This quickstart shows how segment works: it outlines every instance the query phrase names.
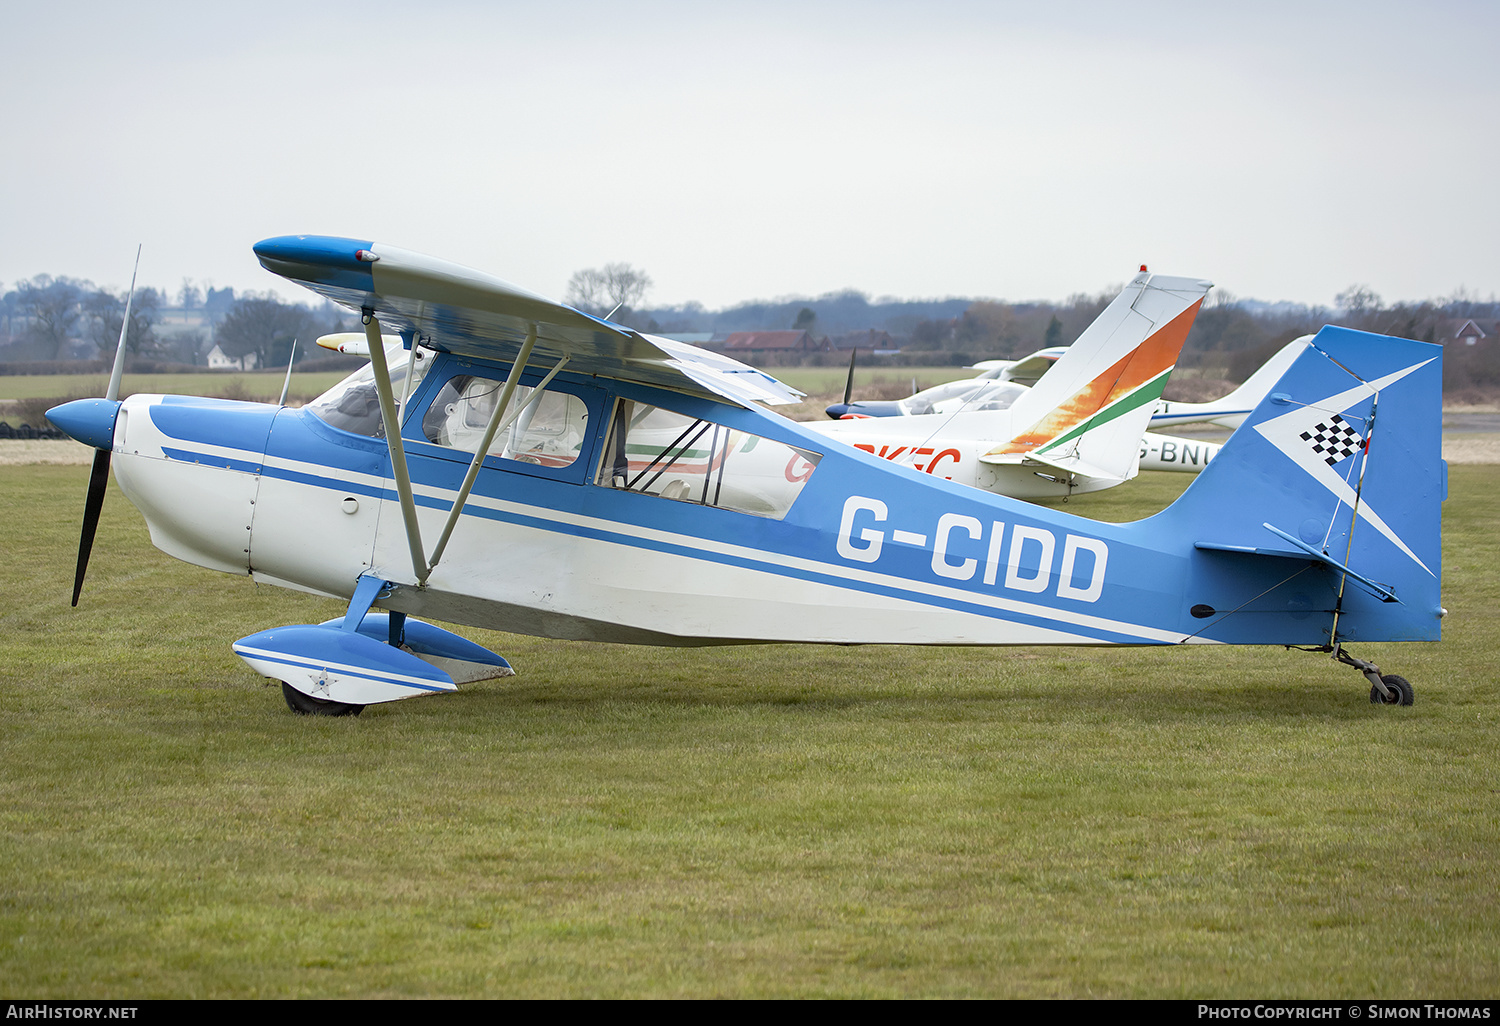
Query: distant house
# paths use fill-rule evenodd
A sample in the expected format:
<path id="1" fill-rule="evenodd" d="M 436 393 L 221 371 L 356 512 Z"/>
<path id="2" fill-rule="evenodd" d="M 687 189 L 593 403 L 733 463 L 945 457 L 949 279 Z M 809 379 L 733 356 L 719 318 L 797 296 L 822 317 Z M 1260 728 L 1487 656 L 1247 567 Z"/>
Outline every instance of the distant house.
<path id="1" fill-rule="evenodd" d="M 899 348 L 887 331 L 874 329 L 843 334 L 833 339 L 832 343 L 835 349 L 846 353 L 852 350 L 868 351 L 880 355 L 889 355 L 899 352 Z"/>
<path id="2" fill-rule="evenodd" d="M 1476 320 L 1471 318 L 1461 322 L 1456 319 L 1444 324 L 1444 342 L 1453 341 L 1454 343 L 1472 346 L 1495 336 L 1500 329 L 1500 323 L 1494 320 Z"/>
<path id="3" fill-rule="evenodd" d="M 787 354 L 798 355 L 832 351 L 832 345 L 827 336 L 818 341 L 807 330 L 781 330 L 777 331 L 751 331 L 730 333 L 721 344 L 714 346 L 727 355 L 738 358 L 745 357 Z"/>
<path id="4" fill-rule="evenodd" d="M 239 359 L 234 359 L 225 355 L 219 346 L 215 345 L 207 356 L 207 363 L 210 370 L 238 370 L 242 371 L 253 370 L 258 362 L 256 353 L 250 353 Z"/>
<path id="5" fill-rule="evenodd" d="M 207 328 L 209 324 L 209 319 L 205 311 L 200 307 L 189 308 L 179 307 L 158 307 L 157 312 L 157 323 L 166 326 Z"/>

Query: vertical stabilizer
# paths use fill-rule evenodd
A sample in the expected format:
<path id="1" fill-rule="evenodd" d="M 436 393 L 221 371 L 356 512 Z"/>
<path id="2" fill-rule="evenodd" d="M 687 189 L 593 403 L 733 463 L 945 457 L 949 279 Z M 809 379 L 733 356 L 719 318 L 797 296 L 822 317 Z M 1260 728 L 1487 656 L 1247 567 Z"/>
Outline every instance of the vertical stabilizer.
<path id="1" fill-rule="evenodd" d="M 985 463 L 1037 463 L 1103 480 L 1123 481 L 1135 475 L 1144 431 L 1211 282 L 1196 279 L 1140 273 L 1026 395 L 1012 407 L 1013 423 L 1022 426 L 1011 438 L 982 457 Z"/>
<path id="2" fill-rule="evenodd" d="M 1440 504 L 1446 493 L 1446 466 L 1441 457 L 1441 347 L 1335 327 L 1324 327 L 1178 501 L 1147 523 L 1192 541 L 1195 583 L 1189 597 L 1200 638 L 1235 642 L 1319 644 L 1348 641 L 1437 640 L 1440 633 Z"/>
<path id="3" fill-rule="evenodd" d="M 1174 425 L 1209 421 L 1230 428 L 1237 428 L 1255 407 L 1268 395 L 1275 384 L 1312 340 L 1313 335 L 1304 335 L 1287 344 L 1229 394 L 1219 399 L 1204 403 L 1160 402 L 1151 418 L 1151 428 L 1158 429 Z"/>

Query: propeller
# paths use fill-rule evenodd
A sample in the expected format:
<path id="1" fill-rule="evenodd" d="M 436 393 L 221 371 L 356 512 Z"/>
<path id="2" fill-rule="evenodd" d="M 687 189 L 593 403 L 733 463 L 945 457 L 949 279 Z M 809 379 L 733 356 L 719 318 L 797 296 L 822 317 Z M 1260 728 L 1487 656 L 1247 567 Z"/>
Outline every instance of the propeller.
<path id="1" fill-rule="evenodd" d="M 857 347 L 851 350 L 851 356 L 842 403 L 831 405 L 825 411 L 831 419 L 840 419 L 847 413 L 852 394 L 854 372 L 857 355 Z"/>
<path id="2" fill-rule="evenodd" d="M 94 456 L 87 492 L 71 603 L 72 607 L 77 607 L 86 572 L 108 482 L 111 454 L 109 450 L 97 449 Z"/>
<path id="3" fill-rule="evenodd" d="M 96 400 L 79 400 L 48 411 L 47 418 L 71 436 L 96 447 L 86 497 L 71 606 L 78 605 L 108 483 L 115 420 L 119 409 L 118 397 L 122 376 L 131 308 L 139 263 L 140 249 L 139 245 L 123 317 L 121 331 L 110 379 L 103 402 Z"/>

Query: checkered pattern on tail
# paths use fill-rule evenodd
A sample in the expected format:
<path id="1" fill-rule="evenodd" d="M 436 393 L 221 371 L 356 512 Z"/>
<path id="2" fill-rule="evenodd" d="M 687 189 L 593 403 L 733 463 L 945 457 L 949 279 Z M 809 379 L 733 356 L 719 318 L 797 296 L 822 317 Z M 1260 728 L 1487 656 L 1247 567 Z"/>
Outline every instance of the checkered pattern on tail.
<path id="1" fill-rule="evenodd" d="M 1328 420 L 1317 425 L 1309 431 L 1301 433 L 1300 437 L 1310 444 L 1313 451 L 1323 458 L 1328 465 L 1332 466 L 1362 449 L 1364 445 L 1364 438 L 1339 415 L 1335 414 Z"/>

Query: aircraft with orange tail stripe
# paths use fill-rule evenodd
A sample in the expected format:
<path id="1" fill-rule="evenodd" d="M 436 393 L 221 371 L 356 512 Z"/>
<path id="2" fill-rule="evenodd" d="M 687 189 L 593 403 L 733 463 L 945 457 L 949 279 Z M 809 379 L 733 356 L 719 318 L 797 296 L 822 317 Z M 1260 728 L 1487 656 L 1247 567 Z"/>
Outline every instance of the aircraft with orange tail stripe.
<path id="1" fill-rule="evenodd" d="M 806 424 L 810 429 L 919 472 L 1018 498 L 1053 498 L 1112 487 L 1137 476 L 1144 451 L 1143 436 L 1195 318 L 1212 283 L 1199 279 L 1152 274 L 1142 269 L 1032 389 L 1020 390 L 1008 409 L 963 410 L 939 415 L 853 419 Z M 1170 439 L 1203 449 L 1206 463 L 1218 446 L 1207 443 Z"/>

